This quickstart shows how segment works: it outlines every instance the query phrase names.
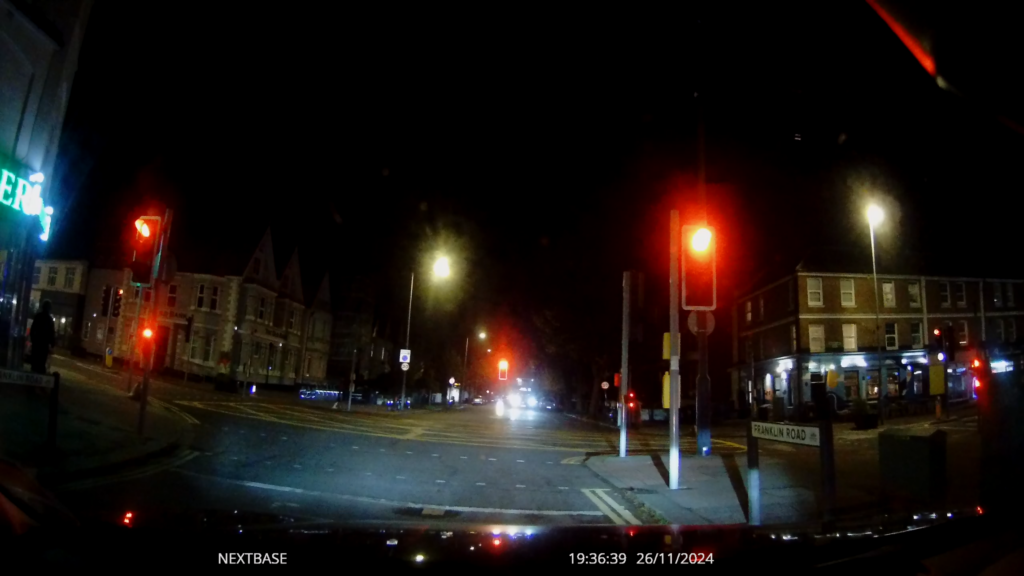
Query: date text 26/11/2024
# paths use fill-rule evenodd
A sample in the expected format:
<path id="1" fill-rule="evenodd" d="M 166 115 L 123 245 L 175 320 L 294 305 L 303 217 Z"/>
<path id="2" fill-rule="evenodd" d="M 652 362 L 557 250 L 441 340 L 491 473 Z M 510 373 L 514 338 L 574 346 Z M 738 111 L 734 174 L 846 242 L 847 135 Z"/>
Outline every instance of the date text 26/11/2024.
<path id="1" fill-rule="evenodd" d="M 656 553 L 633 553 L 636 565 L 669 565 L 698 564 L 714 564 L 713 553 L 683 552 L 676 553 L 670 552 L 660 552 Z M 627 565 L 630 555 L 624 552 L 618 553 L 570 553 L 570 562 L 575 565 Z"/>

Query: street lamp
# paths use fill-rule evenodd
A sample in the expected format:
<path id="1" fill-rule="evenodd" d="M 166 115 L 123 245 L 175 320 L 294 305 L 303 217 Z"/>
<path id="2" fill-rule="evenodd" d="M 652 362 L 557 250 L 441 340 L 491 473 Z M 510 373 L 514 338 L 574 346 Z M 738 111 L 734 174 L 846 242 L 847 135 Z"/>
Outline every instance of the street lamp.
<path id="1" fill-rule="evenodd" d="M 467 370 L 468 360 L 468 356 L 469 336 L 466 339 L 464 359 L 463 374 L 464 384 L 469 387 L 468 380 L 469 382 Z M 478 335 L 478 339 L 484 340 L 486 337 L 486 333 L 482 331 Z M 489 348 L 487 352 L 490 352 Z"/>
<path id="2" fill-rule="evenodd" d="M 450 275 L 449 259 L 441 255 L 434 264 L 433 270 L 436 277 L 446 277 Z M 410 295 L 407 319 L 406 346 L 407 350 L 410 346 L 411 317 L 413 298 L 415 274 L 413 271 L 410 281 Z M 403 370 L 401 393 L 398 410 L 404 409 L 405 401 L 407 376 L 408 370 Z"/>
<path id="3" fill-rule="evenodd" d="M 485 339 L 486 337 L 486 333 L 484 332 L 480 332 L 478 336 L 481 340 Z"/>
<path id="4" fill-rule="evenodd" d="M 873 204 L 868 207 L 867 214 L 869 225 L 871 248 L 874 289 L 874 294 L 876 313 L 876 336 L 878 367 L 878 376 L 881 381 L 883 368 L 882 351 L 882 335 L 880 329 L 880 312 L 878 290 L 878 283 L 875 250 L 875 237 L 874 233 L 875 227 L 884 219 L 884 214 L 881 208 Z M 887 390 L 887 382 L 879 382 L 880 386 L 879 401 L 879 424 L 884 423 L 884 400 Z"/>

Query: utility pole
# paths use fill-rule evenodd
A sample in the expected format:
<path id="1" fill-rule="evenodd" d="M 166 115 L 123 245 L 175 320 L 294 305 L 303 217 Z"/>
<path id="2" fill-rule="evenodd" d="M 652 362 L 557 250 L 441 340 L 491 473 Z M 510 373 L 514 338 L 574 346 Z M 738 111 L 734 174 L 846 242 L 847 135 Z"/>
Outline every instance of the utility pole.
<path id="1" fill-rule="evenodd" d="M 627 451 L 627 431 L 629 413 L 627 409 L 628 387 L 628 362 L 630 330 L 630 310 L 631 272 L 627 271 L 623 277 L 623 325 L 621 382 L 619 403 L 620 423 L 619 456 L 625 458 Z"/>
<path id="2" fill-rule="evenodd" d="M 669 469 L 669 489 L 674 490 L 679 488 L 680 459 L 679 454 L 679 416 L 681 395 L 679 366 L 680 354 L 679 305 L 680 292 L 679 279 L 680 238 L 681 232 L 679 221 L 679 214 L 677 210 L 672 210 L 670 214 L 670 378 L 669 382 L 670 394 L 669 425 L 670 442 Z"/>
<path id="3" fill-rule="evenodd" d="M 704 310 L 696 310 L 698 350 L 698 374 L 696 384 L 696 417 L 697 447 L 700 455 L 707 456 L 711 453 L 710 411 L 710 378 L 708 374 L 707 323 L 708 311 Z M 701 211 L 703 223 L 707 225 L 706 179 L 705 156 L 705 132 L 701 99 L 697 98 L 698 138 L 698 201 Z"/>

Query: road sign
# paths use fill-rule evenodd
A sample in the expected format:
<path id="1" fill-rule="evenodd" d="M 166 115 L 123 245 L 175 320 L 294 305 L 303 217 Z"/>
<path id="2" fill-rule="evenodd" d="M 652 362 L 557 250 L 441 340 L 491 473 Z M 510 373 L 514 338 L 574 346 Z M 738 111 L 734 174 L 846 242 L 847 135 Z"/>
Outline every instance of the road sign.
<path id="1" fill-rule="evenodd" d="M 405 349 L 400 349 L 400 357 L 399 359 L 401 363 L 407 363 L 411 362 L 411 350 Z"/>
<path id="2" fill-rule="evenodd" d="M 46 388 L 53 388 L 54 384 L 54 376 L 13 370 L 0 369 L 0 383 L 22 385 Z"/>
<path id="3" fill-rule="evenodd" d="M 601 387 L 604 391 L 605 390 L 609 389 L 610 386 L 608 382 L 606 381 L 605 381 L 601 383 Z"/>
<path id="4" fill-rule="evenodd" d="M 404 371 L 408 371 L 409 367 L 409 363 L 407 362 L 405 362 L 401 364 L 401 369 Z"/>
<path id="5" fill-rule="evenodd" d="M 687 323 L 689 329 L 693 334 L 697 334 L 697 311 L 691 311 L 688 316 Z M 706 312 L 707 316 L 706 334 L 710 334 L 713 332 L 715 325 L 714 315 L 710 312 Z"/>
<path id="6" fill-rule="evenodd" d="M 752 428 L 752 435 L 756 438 L 816 447 L 820 447 L 820 435 L 818 426 L 799 426 L 787 424 L 754 421 L 750 424 Z"/>

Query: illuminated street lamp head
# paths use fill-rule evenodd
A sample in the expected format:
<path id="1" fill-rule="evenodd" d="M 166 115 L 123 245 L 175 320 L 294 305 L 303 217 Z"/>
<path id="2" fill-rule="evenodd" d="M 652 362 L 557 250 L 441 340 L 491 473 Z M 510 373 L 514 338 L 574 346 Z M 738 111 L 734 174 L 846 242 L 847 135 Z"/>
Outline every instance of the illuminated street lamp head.
<path id="1" fill-rule="evenodd" d="M 711 232 L 706 228 L 699 228 L 694 234 L 691 241 L 692 248 L 696 251 L 701 252 L 707 249 L 711 240 Z"/>
<path id="2" fill-rule="evenodd" d="M 139 234 L 140 234 L 144 237 L 150 237 L 150 230 L 148 224 L 144 220 L 140 218 L 135 221 L 135 226 Z"/>
<path id="3" fill-rule="evenodd" d="M 484 332 L 480 332 L 478 336 L 479 336 L 480 339 L 485 339 L 486 337 L 486 333 Z"/>
<path id="4" fill-rule="evenodd" d="M 440 277 L 448 277 L 450 273 L 449 261 L 447 257 L 441 257 L 434 263 L 433 269 L 435 276 Z"/>
<path id="5" fill-rule="evenodd" d="M 867 211 L 867 215 L 869 222 L 872 226 L 876 226 L 883 220 L 884 214 L 881 208 L 873 204 L 869 206 Z"/>

